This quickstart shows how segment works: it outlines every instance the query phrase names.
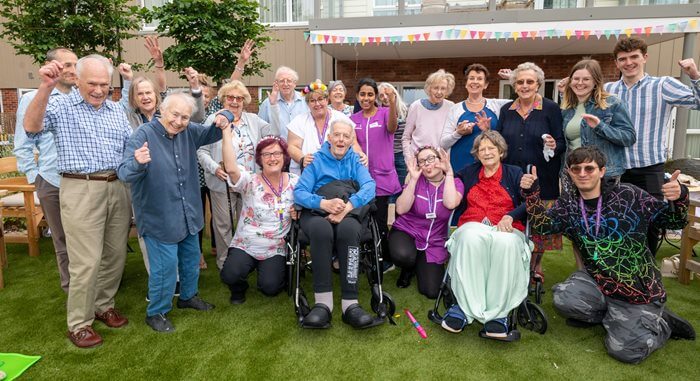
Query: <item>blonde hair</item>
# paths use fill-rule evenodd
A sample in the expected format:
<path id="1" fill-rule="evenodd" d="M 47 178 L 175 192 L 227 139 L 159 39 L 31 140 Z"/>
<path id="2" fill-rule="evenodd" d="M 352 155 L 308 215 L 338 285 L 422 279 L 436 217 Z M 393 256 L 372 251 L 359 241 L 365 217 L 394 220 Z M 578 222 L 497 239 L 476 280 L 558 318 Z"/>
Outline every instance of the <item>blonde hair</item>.
<path id="1" fill-rule="evenodd" d="M 445 98 L 449 97 L 454 89 L 455 85 L 455 78 L 453 74 L 447 72 L 443 69 L 439 69 L 439 70 L 429 75 L 425 82 L 424 89 L 427 95 L 429 93 L 429 89 L 437 82 L 443 80 L 447 81 L 447 92 Z"/>
<path id="2" fill-rule="evenodd" d="M 250 104 L 251 100 L 251 96 L 247 88 L 240 80 L 234 80 L 222 86 L 219 90 L 217 94 L 219 99 L 223 104 L 225 97 L 229 91 L 234 90 L 239 90 L 243 93 L 244 99 L 244 105 Z"/>
<path id="3" fill-rule="evenodd" d="M 593 90 L 591 96 L 593 98 L 596 107 L 605 110 L 608 106 L 605 98 L 610 97 L 610 93 L 606 92 L 603 87 L 603 79 L 602 70 L 598 61 L 591 59 L 583 59 L 573 66 L 568 77 L 569 81 L 569 86 L 566 87 L 562 101 L 561 109 L 566 109 L 575 108 L 579 103 L 578 98 L 570 86 L 573 75 L 577 71 L 585 69 L 590 73 L 593 81 Z"/>
<path id="4" fill-rule="evenodd" d="M 134 78 L 131 84 L 129 90 L 128 98 L 129 106 L 134 110 L 139 110 L 137 99 L 137 90 L 138 86 L 142 83 L 149 83 L 151 86 L 155 95 L 156 105 L 155 103 L 155 108 L 158 109 L 162 101 L 160 93 L 156 89 L 155 84 L 149 79 L 142 76 Z"/>

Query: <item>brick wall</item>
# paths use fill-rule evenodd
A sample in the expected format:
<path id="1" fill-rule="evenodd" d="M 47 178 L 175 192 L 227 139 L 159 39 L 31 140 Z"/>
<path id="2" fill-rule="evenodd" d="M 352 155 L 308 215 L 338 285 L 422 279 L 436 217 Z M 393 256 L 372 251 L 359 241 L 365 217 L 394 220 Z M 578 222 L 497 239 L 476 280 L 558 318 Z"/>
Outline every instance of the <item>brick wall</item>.
<path id="1" fill-rule="evenodd" d="M 514 68 L 522 62 L 531 61 L 541 67 L 545 73 L 545 78 L 559 79 L 568 76 L 570 70 L 573 65 L 584 57 L 578 55 L 562 55 L 564 56 L 520 57 L 499 57 L 453 58 L 412 60 L 395 60 L 337 61 L 337 73 L 338 79 L 342 80 L 348 89 L 347 99 L 354 99 L 355 85 L 358 79 L 369 76 L 379 82 L 422 82 L 433 72 L 441 68 L 455 75 L 456 81 L 455 89 L 449 99 L 455 101 L 464 100 L 467 96 L 463 71 L 465 67 L 472 63 L 480 63 L 486 66 L 491 73 L 489 80 L 491 85 L 485 90 L 484 95 L 490 98 L 498 97 L 498 84 L 500 79 L 496 74 L 500 68 Z M 605 82 L 617 80 L 619 75 L 610 54 L 590 56 L 600 62 L 605 76 Z"/>
<path id="2" fill-rule="evenodd" d="M 0 89 L 1 94 L 2 92 L 2 97 L 3 111 L 7 113 L 8 112 L 12 112 L 12 113 L 16 112 L 18 104 L 17 93 L 17 89 Z"/>

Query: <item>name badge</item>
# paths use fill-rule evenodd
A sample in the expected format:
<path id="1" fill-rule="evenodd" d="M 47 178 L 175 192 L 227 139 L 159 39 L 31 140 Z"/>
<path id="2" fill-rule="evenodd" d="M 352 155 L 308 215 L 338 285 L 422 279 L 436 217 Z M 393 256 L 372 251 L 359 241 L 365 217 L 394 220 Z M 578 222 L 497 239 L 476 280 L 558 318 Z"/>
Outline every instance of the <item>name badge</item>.
<path id="1" fill-rule="evenodd" d="M 370 128 L 374 128 L 381 127 L 381 124 L 380 123 L 375 121 L 376 122 L 371 123 L 369 127 Z"/>
<path id="2" fill-rule="evenodd" d="M 436 217 L 436 213 L 432 212 L 425 214 L 427 220 L 428 219 L 435 219 Z"/>

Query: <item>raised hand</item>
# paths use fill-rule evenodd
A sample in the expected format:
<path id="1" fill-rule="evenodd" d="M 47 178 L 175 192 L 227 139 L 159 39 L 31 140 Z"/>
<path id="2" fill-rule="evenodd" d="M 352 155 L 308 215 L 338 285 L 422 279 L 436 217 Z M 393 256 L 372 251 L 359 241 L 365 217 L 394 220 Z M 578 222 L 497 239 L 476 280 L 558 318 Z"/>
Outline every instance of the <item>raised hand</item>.
<path id="1" fill-rule="evenodd" d="M 476 124 L 481 131 L 486 131 L 490 130 L 491 124 L 491 118 L 487 116 L 487 114 L 483 110 L 478 113 L 475 114 L 476 122 Z"/>
<path id="2" fill-rule="evenodd" d="M 457 130 L 456 128 L 457 133 L 463 136 L 471 134 L 473 132 L 473 128 L 475 124 L 476 123 L 465 121 L 461 121 L 457 126 Z"/>
<path id="3" fill-rule="evenodd" d="M 223 130 L 224 130 L 229 126 L 231 122 L 229 121 L 227 117 L 218 113 L 213 123 L 214 124 L 219 128 Z"/>
<path id="4" fill-rule="evenodd" d="M 600 120 L 597 116 L 590 114 L 584 114 L 583 113 L 582 118 L 590 128 L 595 128 L 599 125 L 600 121 Z"/>
<path id="5" fill-rule="evenodd" d="M 417 157 L 414 157 L 406 162 L 407 170 L 411 180 L 417 180 L 419 177 L 421 173 L 421 169 L 418 167 L 417 162 Z"/>
<path id="6" fill-rule="evenodd" d="M 557 82 L 557 89 L 560 94 L 564 94 L 569 83 L 569 79 L 570 78 L 566 77 Z"/>
<path id="7" fill-rule="evenodd" d="M 153 61 L 156 68 L 164 68 L 164 63 L 163 54 L 158 42 L 158 36 L 146 36 L 144 45 L 148 51 Z"/>
<path id="8" fill-rule="evenodd" d="M 500 69 L 497 74 L 498 74 L 501 79 L 505 79 L 506 80 L 510 79 L 512 72 L 512 70 L 510 69 Z"/>
<path id="9" fill-rule="evenodd" d="M 680 170 L 676 170 L 672 175 L 669 181 L 662 186 L 661 190 L 663 195 L 666 200 L 670 201 L 674 201 L 679 199 L 681 194 L 681 188 L 680 184 L 677 180 L 681 172 Z"/>
<path id="10" fill-rule="evenodd" d="M 148 142 L 144 142 L 144 144 L 139 148 L 134 151 L 134 157 L 138 164 L 145 164 L 151 161 L 150 152 L 149 148 L 148 147 Z"/>
<path id="11" fill-rule="evenodd" d="M 529 190 L 530 189 L 537 178 L 537 171 L 535 166 L 532 166 L 531 173 L 529 174 L 524 174 L 521 179 L 520 186 L 521 188 L 525 190 Z"/>
<path id="12" fill-rule="evenodd" d="M 122 63 L 118 65 L 117 69 L 121 77 L 126 81 L 131 81 L 133 77 L 133 72 L 130 64 L 124 63 Z"/>
<path id="13" fill-rule="evenodd" d="M 53 60 L 40 68 L 39 73 L 41 80 L 42 85 L 52 88 L 57 84 L 61 74 L 63 70 L 63 66 L 58 60 Z"/>
<path id="14" fill-rule="evenodd" d="M 243 66 L 248 62 L 255 48 L 255 42 L 251 39 L 247 39 L 243 46 L 242 46 L 240 51 L 238 55 L 238 62 L 239 64 L 243 64 Z"/>
<path id="15" fill-rule="evenodd" d="M 451 166 L 450 160 L 450 156 L 448 152 L 441 148 L 439 148 L 440 159 L 439 161 L 436 165 L 437 168 L 442 170 L 446 175 L 449 174 L 453 174 L 453 170 Z"/>
<path id="16" fill-rule="evenodd" d="M 700 78 L 700 73 L 695 62 L 693 58 L 689 58 L 687 59 L 681 59 L 678 63 L 684 73 L 685 72 L 692 80 L 696 80 Z"/>
<path id="17" fill-rule="evenodd" d="M 186 67 L 183 72 L 189 84 L 191 90 L 198 90 L 200 87 L 198 75 L 199 75 L 197 71 L 191 67 Z"/>
<path id="18" fill-rule="evenodd" d="M 273 84 L 272 91 L 268 94 L 268 98 L 270 102 L 270 105 L 276 105 L 279 98 L 279 87 L 277 83 L 276 82 Z"/>

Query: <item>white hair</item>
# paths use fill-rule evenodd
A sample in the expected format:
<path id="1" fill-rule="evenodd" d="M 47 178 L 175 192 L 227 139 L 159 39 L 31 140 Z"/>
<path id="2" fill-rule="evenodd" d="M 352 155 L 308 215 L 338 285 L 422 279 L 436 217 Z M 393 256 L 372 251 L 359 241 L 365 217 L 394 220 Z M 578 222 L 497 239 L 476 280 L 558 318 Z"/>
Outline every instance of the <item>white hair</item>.
<path id="1" fill-rule="evenodd" d="M 165 110 L 170 110 L 170 105 L 175 98 L 179 99 L 186 103 L 187 106 L 190 107 L 190 115 L 194 114 L 197 110 L 196 100 L 190 95 L 184 92 L 180 91 L 176 91 L 168 95 L 162 102 L 160 106 L 161 113 Z"/>
<path id="2" fill-rule="evenodd" d="M 110 79 L 112 77 L 114 69 L 110 61 L 105 57 L 98 54 L 91 54 L 81 58 L 77 61 L 76 68 L 76 76 L 80 77 L 85 64 L 88 61 L 96 61 L 103 65 L 107 69 Z"/>
<path id="3" fill-rule="evenodd" d="M 286 66 L 282 66 L 278 67 L 275 73 L 275 81 L 281 75 L 285 73 L 288 73 L 293 77 L 294 81 L 298 81 L 299 79 L 298 73 L 294 70 Z"/>
<path id="4" fill-rule="evenodd" d="M 511 86 L 515 87 L 515 84 L 517 77 L 521 72 L 531 70 L 534 72 L 537 78 L 538 84 L 541 88 L 544 84 L 545 80 L 545 75 L 542 69 L 537 65 L 531 62 L 524 62 L 517 66 L 511 73 L 509 80 Z"/>
<path id="5" fill-rule="evenodd" d="M 331 122 L 330 127 L 329 134 L 333 134 L 336 125 L 341 124 L 345 125 L 349 127 L 350 127 L 351 133 L 351 137 L 354 137 L 355 133 L 354 131 L 355 127 L 354 123 L 351 120 L 347 119 L 339 118 L 341 119 L 336 119 Z"/>
<path id="6" fill-rule="evenodd" d="M 398 115 L 398 119 L 405 119 L 407 114 L 408 107 L 402 99 L 399 93 L 395 87 L 391 83 L 385 82 L 381 82 L 378 86 L 379 91 L 381 92 L 383 88 L 387 88 L 391 90 L 396 96 L 396 100 Z"/>

